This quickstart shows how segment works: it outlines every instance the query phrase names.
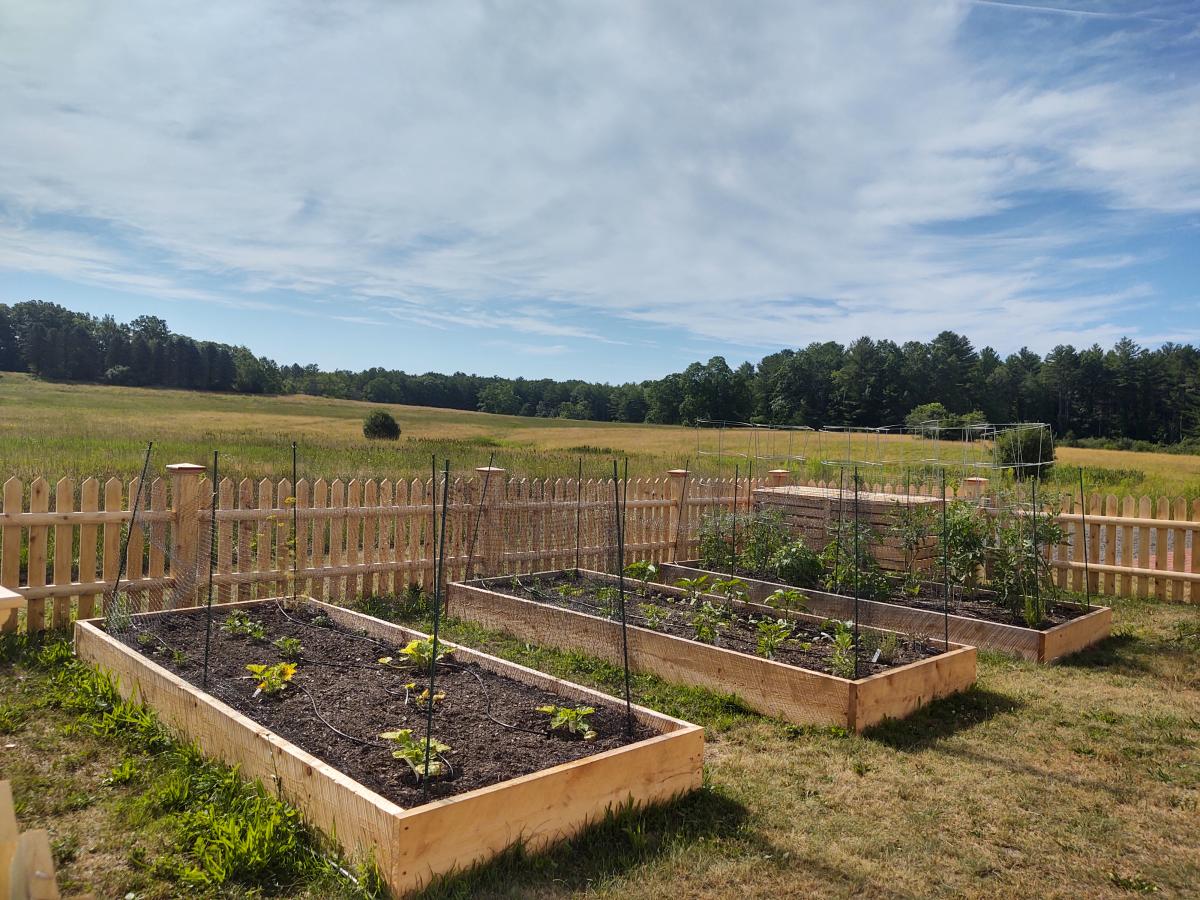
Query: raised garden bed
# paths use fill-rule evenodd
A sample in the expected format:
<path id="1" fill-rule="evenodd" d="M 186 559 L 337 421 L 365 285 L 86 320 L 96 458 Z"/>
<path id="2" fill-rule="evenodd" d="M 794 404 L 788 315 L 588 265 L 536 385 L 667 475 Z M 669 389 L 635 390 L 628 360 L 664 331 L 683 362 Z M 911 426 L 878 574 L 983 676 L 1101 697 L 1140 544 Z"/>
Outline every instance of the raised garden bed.
<path id="1" fill-rule="evenodd" d="M 981 597 L 952 602 L 950 616 L 943 615 L 941 598 L 926 596 L 878 601 L 858 600 L 859 624 L 908 632 L 942 635 L 948 625 L 948 637 L 953 642 L 1002 651 L 1037 662 L 1051 662 L 1086 648 L 1108 637 L 1111 631 L 1112 611 L 1105 607 L 1086 608 L 1074 603 L 1057 603 L 1050 610 L 1044 628 L 1031 628 L 1011 623 L 1008 610 Z M 843 619 L 853 616 L 855 602 L 852 597 L 803 587 L 809 613 Z M 707 568 L 699 561 L 659 564 L 659 579 L 668 582 L 705 575 L 715 580 L 729 578 L 728 574 Z M 761 601 L 778 589 L 791 587 L 780 582 L 739 575 L 751 601 Z"/>
<path id="2" fill-rule="evenodd" d="M 860 731 L 886 718 L 900 718 L 932 700 L 965 689 L 976 680 L 976 650 L 930 638 L 914 640 L 895 634 L 878 633 L 876 641 L 895 649 L 892 664 L 883 663 L 871 650 L 863 650 L 857 679 L 836 674 L 830 630 L 819 616 L 789 613 L 784 616 L 793 626 L 791 644 L 778 648 L 773 659 L 758 655 L 746 625 L 751 617 L 777 619 L 782 613 L 769 607 L 709 596 L 695 599 L 724 608 L 729 617 L 712 644 L 695 639 L 695 627 L 685 623 L 685 610 L 697 610 L 683 590 L 658 584 L 646 585 L 627 579 L 628 648 L 630 669 L 651 672 L 667 679 L 734 694 L 757 711 L 803 725 L 834 725 Z M 447 614 L 508 632 L 535 643 L 584 652 L 620 664 L 623 657 L 621 626 L 609 601 L 614 576 L 580 570 L 563 570 L 523 576 L 491 578 L 449 585 Z M 648 621 L 641 604 L 662 607 L 669 616 Z"/>
<path id="3" fill-rule="evenodd" d="M 78 657 L 113 674 L 124 697 L 135 696 L 155 710 L 166 725 L 210 754 L 275 787 L 315 826 L 338 842 L 351 859 L 375 861 L 393 893 L 416 891 L 435 877 L 486 861 L 520 839 L 532 850 L 577 832 L 620 804 L 664 802 L 701 785 L 703 729 L 636 706 L 634 733 L 626 738 L 623 703 L 608 696 L 466 648 L 445 644 L 453 655 L 438 666 L 438 689 L 447 695 L 435 708 L 434 737 L 452 747 L 437 758 L 446 764 L 442 776 L 429 781 L 427 797 L 418 777 L 391 754 L 395 746 L 378 735 L 407 728 L 423 741 L 425 714 L 405 683 L 422 679 L 378 663 L 382 656 L 402 660 L 401 649 L 424 634 L 307 598 L 285 614 L 273 599 L 221 605 L 215 610 L 208 692 L 200 688 L 205 616 L 200 608 L 134 616 L 132 629 L 115 636 L 107 634 L 100 619 L 76 622 L 75 641 Z M 288 636 L 302 643 L 296 674 L 278 694 L 256 697 L 244 666 L 280 660 L 273 641 Z M 570 739 L 550 730 L 540 705 L 593 707 L 594 740 Z M 267 633 L 264 641 L 217 627 L 233 612 L 242 612 Z"/>

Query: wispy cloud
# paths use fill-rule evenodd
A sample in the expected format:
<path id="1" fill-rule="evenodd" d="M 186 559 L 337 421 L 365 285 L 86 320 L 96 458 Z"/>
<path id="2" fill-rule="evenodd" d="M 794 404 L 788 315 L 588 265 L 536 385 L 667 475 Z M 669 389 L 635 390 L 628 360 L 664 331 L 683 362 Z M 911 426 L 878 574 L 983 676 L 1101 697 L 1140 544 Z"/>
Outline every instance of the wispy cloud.
<path id="1" fill-rule="evenodd" d="M 1154 330 L 1129 305 L 1157 294 L 1142 269 L 1155 254 L 1125 246 L 1131 238 L 1200 213 L 1200 86 L 1194 61 L 1155 68 L 1156 41 L 1177 41 L 1181 31 L 1147 19 L 1190 25 L 1186 6 L 1077 8 L 998 2 L 725 5 L 687 2 L 539 5 L 351 3 L 334 14 L 320 7 L 218 3 L 183 11 L 144 1 L 87 7 L 64 1 L 10 9 L 0 36 L 0 117 L 7 135 L 0 159 L 0 270 L 44 272 L 86 284 L 372 326 L 400 323 L 464 335 L 482 345 L 574 347 L 621 340 L 637 322 L 683 330 L 696 337 L 755 349 L 871 334 L 908 340 L 953 327 L 1002 348 Z M 1045 56 L 979 32 L 977 17 L 1018 21 L 1043 14 L 1060 20 Z"/>

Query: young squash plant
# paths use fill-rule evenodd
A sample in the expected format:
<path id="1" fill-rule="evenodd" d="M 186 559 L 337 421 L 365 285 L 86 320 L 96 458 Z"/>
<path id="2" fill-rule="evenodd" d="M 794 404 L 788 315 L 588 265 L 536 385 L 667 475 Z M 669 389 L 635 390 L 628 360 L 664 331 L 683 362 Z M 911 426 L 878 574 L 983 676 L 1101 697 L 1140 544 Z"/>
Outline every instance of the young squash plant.
<path id="1" fill-rule="evenodd" d="M 431 637 L 420 640 L 412 640 L 400 652 L 405 659 L 398 661 L 401 665 L 393 665 L 394 657 L 386 656 L 378 659 L 379 664 L 396 668 L 407 666 L 414 666 L 422 670 L 428 670 L 434 662 L 434 643 Z M 437 650 L 436 661 L 440 662 L 450 654 L 451 650 L 439 643 Z"/>
<path id="2" fill-rule="evenodd" d="M 664 607 L 651 603 L 644 603 L 639 606 L 640 612 L 645 619 L 648 627 L 655 630 L 659 629 L 668 619 L 670 615 L 669 610 Z"/>
<path id="3" fill-rule="evenodd" d="M 727 622 L 730 617 L 729 611 L 708 601 L 704 601 L 689 621 L 689 625 L 693 628 L 695 640 L 704 643 L 715 643 L 719 636 L 721 626 Z"/>
<path id="4" fill-rule="evenodd" d="M 537 711 L 550 716 L 549 730 L 563 733 L 569 736 L 589 741 L 594 739 L 599 735 L 591 726 L 589 719 L 595 712 L 595 708 L 586 706 L 566 707 L 554 705 L 546 705 L 537 707 Z"/>
<path id="5" fill-rule="evenodd" d="M 396 747 L 392 752 L 393 757 L 402 761 L 407 765 L 418 780 L 424 778 L 427 770 L 429 778 L 441 777 L 446 771 L 446 765 L 444 761 L 433 756 L 451 752 L 452 747 L 434 738 L 430 740 L 430 758 L 426 758 L 426 739 L 413 736 L 412 729 L 399 729 L 399 730 L 380 733 L 379 738 L 395 743 Z"/>
<path id="6" fill-rule="evenodd" d="M 286 662 L 271 664 L 248 664 L 246 668 L 258 682 L 253 697 L 257 697 L 261 694 L 272 695 L 282 692 L 295 675 L 298 667 L 294 664 Z"/>
<path id="7" fill-rule="evenodd" d="M 748 600 L 748 594 L 745 581 L 736 577 L 715 581 L 712 585 L 712 592 L 731 600 L 736 600 L 744 602 Z"/>

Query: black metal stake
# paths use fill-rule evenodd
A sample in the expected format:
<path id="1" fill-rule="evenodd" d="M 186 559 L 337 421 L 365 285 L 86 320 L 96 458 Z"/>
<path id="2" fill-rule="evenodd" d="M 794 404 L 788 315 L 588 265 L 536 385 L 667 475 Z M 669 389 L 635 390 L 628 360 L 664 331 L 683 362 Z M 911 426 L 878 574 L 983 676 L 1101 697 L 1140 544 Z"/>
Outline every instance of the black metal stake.
<path id="1" fill-rule="evenodd" d="M 732 543 L 730 567 L 736 569 L 738 556 L 737 553 L 737 517 L 738 513 L 737 508 L 739 477 L 740 473 L 739 466 L 735 464 L 735 476 L 733 488 L 733 502 L 731 522 L 731 537 Z"/>
<path id="2" fill-rule="evenodd" d="M 428 794 L 429 771 L 432 739 L 432 727 L 440 618 L 441 600 L 441 582 L 444 566 L 444 547 L 447 510 L 449 461 L 447 457 L 444 466 L 442 504 L 440 528 L 434 560 L 435 581 L 433 613 L 432 648 L 430 664 L 427 713 L 426 720 L 426 737 L 423 784 L 424 794 Z M 436 529 L 436 483 L 435 481 L 433 502 Z"/>
<path id="3" fill-rule="evenodd" d="M 626 736 L 631 739 L 633 722 L 631 706 L 631 691 L 628 649 L 624 567 L 624 531 L 623 510 L 620 493 L 617 462 L 614 458 L 613 466 L 614 502 L 616 517 L 617 541 L 617 571 L 619 595 L 619 606 L 621 614 L 622 647 L 624 674 L 624 684 L 626 711 Z"/>
<path id="4" fill-rule="evenodd" d="M 1091 585 L 1090 580 L 1090 569 L 1086 512 L 1086 500 L 1084 492 L 1084 481 L 1083 466 L 1079 467 L 1080 502 L 1081 530 L 1085 580 L 1085 586 L 1086 608 L 1090 611 Z M 1183 547 L 1177 545 L 1181 542 L 1176 541 L 1177 546 L 1174 551 L 1177 557 L 1182 555 Z M 1177 538 L 1180 533 L 1176 532 Z"/>
<path id="5" fill-rule="evenodd" d="M 582 457 L 578 458 L 578 467 L 575 515 L 575 569 L 577 573 L 581 564 L 581 519 L 582 497 L 582 482 L 583 464 Z"/>
<path id="6" fill-rule="evenodd" d="M 1037 496 L 1037 486 L 1040 475 L 1040 470 L 1035 470 L 1031 484 L 1032 525 L 1031 538 L 1033 549 L 1033 575 L 1034 607 L 1040 619 L 1043 615 L 1041 604 L 1040 588 L 1041 560 L 1038 541 L 1039 523 L 1039 512 Z"/>
<path id="7" fill-rule="evenodd" d="M 209 669 L 212 620 L 214 561 L 216 549 L 216 514 L 218 495 L 218 451 L 214 450 L 213 455 L 211 500 L 209 557 L 206 614 L 205 650 L 202 683 L 202 687 L 207 687 L 207 681 Z"/>
<path id="8" fill-rule="evenodd" d="M 854 485 L 854 611 L 854 676 L 856 680 L 859 676 L 859 599 L 860 587 L 859 583 L 860 549 L 859 543 L 860 537 L 859 506 L 859 478 L 857 465 L 853 469 Z"/>
<path id="9" fill-rule="evenodd" d="M 494 450 L 489 456 L 488 468 L 485 473 L 471 539 L 468 550 L 466 566 L 464 571 L 467 579 L 473 578 L 473 557 L 485 502 L 487 495 L 491 472 L 494 465 Z"/>
<path id="10" fill-rule="evenodd" d="M 128 552 L 129 542 L 137 522 L 137 517 L 154 441 L 149 441 L 147 447 L 135 497 L 131 509 L 130 525 L 123 538 L 118 571 L 112 594 L 112 604 L 118 603 L 119 587 L 124 577 Z"/>
<path id="11" fill-rule="evenodd" d="M 942 533 L 941 540 L 943 560 L 943 609 L 944 631 L 944 650 L 948 650 L 948 613 L 950 586 L 948 558 L 948 510 L 946 477 L 945 468 L 941 469 L 942 519 Z"/>
<path id="12" fill-rule="evenodd" d="M 298 592 L 299 533 L 298 528 L 298 492 L 297 443 L 293 440 L 291 445 L 292 453 L 292 553 L 293 557 L 292 566 L 293 573 L 292 586 L 292 596 L 293 606 L 297 604 Z"/>

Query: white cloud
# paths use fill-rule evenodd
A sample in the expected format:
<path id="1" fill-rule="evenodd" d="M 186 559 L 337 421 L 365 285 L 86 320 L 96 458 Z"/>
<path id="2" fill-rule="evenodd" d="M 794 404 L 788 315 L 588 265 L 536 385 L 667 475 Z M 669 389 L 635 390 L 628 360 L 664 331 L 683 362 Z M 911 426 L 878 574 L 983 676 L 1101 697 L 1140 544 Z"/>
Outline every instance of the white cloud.
<path id="1" fill-rule="evenodd" d="M 561 311 L 685 327 L 698 337 L 761 347 L 858 336 L 925 338 L 948 326 L 1004 348 L 1138 332 L 1121 314 L 1127 295 L 1095 289 L 1098 272 L 1118 277 L 1137 255 L 1091 245 L 1129 224 L 1087 216 L 1017 220 L 1002 235 L 955 233 L 950 223 L 1010 212 L 1031 192 L 1074 191 L 1102 209 L 1149 219 L 1200 212 L 1200 87 L 1187 77 L 1166 83 L 1133 69 L 1083 69 L 1054 86 L 1029 78 L 1024 58 L 982 61 L 964 37 L 973 6 L 959 3 L 757 4 L 628 3 L 605 4 L 209 4 L 182 12 L 153 3 L 28 3 L 0 18 L 0 120 L 6 123 L 5 151 L 0 157 L 0 266 L 156 294 L 255 305 L 277 290 L 308 298 L 301 313 L 371 323 L 389 318 L 449 329 L 465 324 L 564 341 L 596 338 L 603 329 L 579 327 Z M 1066 31 L 1061 54 L 1088 60 L 1106 52 Z"/>

